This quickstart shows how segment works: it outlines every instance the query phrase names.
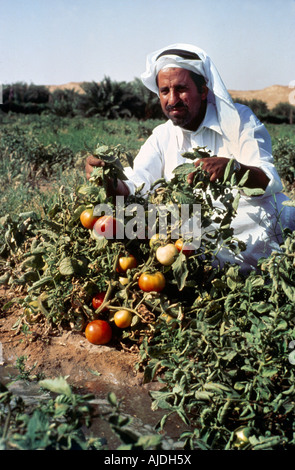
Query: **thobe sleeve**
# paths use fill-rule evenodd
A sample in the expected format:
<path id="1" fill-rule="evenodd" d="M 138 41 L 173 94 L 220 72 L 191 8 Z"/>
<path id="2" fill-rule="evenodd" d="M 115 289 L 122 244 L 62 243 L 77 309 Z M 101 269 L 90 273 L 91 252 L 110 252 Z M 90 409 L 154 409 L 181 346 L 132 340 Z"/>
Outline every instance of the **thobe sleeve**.
<path id="1" fill-rule="evenodd" d="M 266 189 L 262 197 L 264 197 L 282 191 L 282 183 L 274 164 L 274 160 L 272 154 L 271 138 L 266 128 L 249 108 L 240 104 L 238 107 L 241 119 L 240 138 L 239 155 L 236 157 L 239 162 L 249 166 L 254 166 L 263 170 L 270 180 Z"/>
<path id="2" fill-rule="evenodd" d="M 149 191 L 151 185 L 159 179 L 163 177 L 164 161 L 163 152 L 161 148 L 159 140 L 157 136 L 157 132 L 154 131 L 152 135 L 145 142 L 134 160 L 134 164 L 133 169 L 129 168 L 125 172 L 128 178 L 125 182 L 129 188 L 131 194 L 134 194 L 136 189 L 144 185 L 142 189 L 142 193 Z"/>

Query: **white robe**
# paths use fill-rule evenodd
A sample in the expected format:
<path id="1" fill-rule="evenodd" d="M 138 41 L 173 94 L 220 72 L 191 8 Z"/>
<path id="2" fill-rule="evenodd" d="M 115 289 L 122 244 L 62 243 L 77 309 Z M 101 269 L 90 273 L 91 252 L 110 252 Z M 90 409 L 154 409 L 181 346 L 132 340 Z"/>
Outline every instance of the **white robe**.
<path id="1" fill-rule="evenodd" d="M 260 168 L 265 172 L 269 179 L 269 183 L 263 195 L 252 197 L 241 195 L 237 214 L 232 224 L 234 231 L 234 236 L 246 243 L 247 249 L 238 256 L 234 256 L 226 249 L 222 249 L 217 256 L 222 264 L 226 261 L 240 264 L 243 270 L 255 269 L 259 258 L 268 256 L 273 250 L 278 249 L 282 239 L 282 228 L 288 227 L 295 231 L 295 209 L 281 204 L 288 198 L 281 192 L 283 188 L 281 181 L 273 162 L 270 136 L 265 127 L 247 106 L 236 104 L 235 106 L 240 118 L 240 125 L 238 147 L 232 147 L 227 139 L 225 139 L 218 120 L 214 103 L 208 103 L 206 114 L 202 123 L 196 132 L 184 130 L 169 121 L 156 127 L 151 135 L 143 145 L 134 161 L 134 169 L 126 168 L 127 182 L 131 195 L 144 183 L 143 193 L 149 190 L 152 184 L 161 177 L 169 180 L 174 176 L 173 171 L 178 165 L 192 161 L 182 157 L 183 153 L 199 146 L 204 147 L 215 156 L 233 158 L 243 164 Z"/>

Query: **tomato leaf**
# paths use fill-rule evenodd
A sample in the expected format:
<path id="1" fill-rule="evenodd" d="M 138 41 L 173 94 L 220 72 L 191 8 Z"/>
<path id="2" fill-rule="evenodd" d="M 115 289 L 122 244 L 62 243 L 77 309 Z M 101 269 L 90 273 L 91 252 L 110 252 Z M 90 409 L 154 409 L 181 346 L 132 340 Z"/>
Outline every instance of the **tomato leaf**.
<path id="1" fill-rule="evenodd" d="M 185 285 L 185 282 L 189 273 L 187 265 L 187 261 L 186 256 L 182 253 L 180 253 L 175 261 L 172 265 L 173 275 L 174 273 L 174 279 L 176 280 L 179 291 L 183 289 Z"/>

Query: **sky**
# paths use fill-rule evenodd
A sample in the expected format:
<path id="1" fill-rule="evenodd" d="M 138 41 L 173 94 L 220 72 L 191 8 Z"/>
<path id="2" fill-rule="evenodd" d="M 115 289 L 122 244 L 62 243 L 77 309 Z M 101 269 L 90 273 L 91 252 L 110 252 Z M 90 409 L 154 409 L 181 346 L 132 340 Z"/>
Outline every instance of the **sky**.
<path id="1" fill-rule="evenodd" d="M 295 0 L 49 0 L 0 0 L 0 84 L 22 82 L 39 85 L 60 85 L 70 82 L 99 81 L 108 76 L 113 81 L 132 81 L 144 72 L 147 53 L 178 42 L 194 44 L 206 51 L 216 65 L 227 88 L 231 90 L 255 90 L 274 85 L 286 85 L 295 80 Z"/>

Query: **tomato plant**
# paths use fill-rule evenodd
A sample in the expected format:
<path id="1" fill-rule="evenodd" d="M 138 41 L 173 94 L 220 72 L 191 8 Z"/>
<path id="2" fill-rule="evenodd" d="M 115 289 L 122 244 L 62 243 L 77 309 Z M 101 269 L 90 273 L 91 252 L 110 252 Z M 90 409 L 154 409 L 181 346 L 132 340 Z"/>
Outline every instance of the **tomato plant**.
<path id="1" fill-rule="evenodd" d="M 116 219 L 113 217 L 108 215 L 104 215 L 106 216 L 99 217 L 97 221 L 95 223 L 93 227 L 93 232 L 95 237 L 99 238 L 104 237 L 107 239 L 111 239 L 115 238 L 116 232 Z"/>
<path id="2" fill-rule="evenodd" d="M 95 224 L 98 219 L 98 217 L 94 217 L 93 214 L 93 209 L 89 209 L 91 208 L 87 209 L 86 209 L 81 213 L 80 218 L 81 223 L 83 226 L 84 227 L 88 229 L 93 229 L 94 224 Z"/>
<path id="3" fill-rule="evenodd" d="M 102 304 L 104 300 L 106 292 L 100 292 L 94 296 L 92 300 L 92 305 L 95 310 L 99 308 Z M 106 306 L 102 311 L 107 311 L 107 310 Z"/>
<path id="4" fill-rule="evenodd" d="M 152 236 L 149 241 L 149 244 L 151 248 L 156 248 L 162 244 L 164 242 L 165 238 L 165 237 L 157 233 L 153 235 Z"/>
<path id="5" fill-rule="evenodd" d="M 194 254 L 195 253 L 195 249 L 194 249 L 192 244 L 184 242 L 183 239 L 178 239 L 175 243 L 175 245 L 178 251 L 183 253 L 186 256 L 190 256 Z"/>
<path id="6" fill-rule="evenodd" d="M 129 254 L 127 256 L 123 256 L 119 257 L 117 269 L 117 271 L 122 273 L 127 271 L 128 269 L 132 269 L 137 267 L 137 261 L 135 257 L 133 255 Z"/>
<path id="7" fill-rule="evenodd" d="M 163 265 L 166 266 L 170 266 L 175 260 L 179 252 L 175 245 L 171 243 L 169 243 L 163 246 L 159 246 L 156 251 L 156 257 L 159 262 Z"/>
<path id="8" fill-rule="evenodd" d="M 160 292 L 164 289 L 166 282 L 164 275 L 161 272 L 157 271 L 159 272 L 151 273 L 145 272 L 141 274 L 138 280 L 138 284 L 141 290 L 145 291 L 146 292 L 152 292 L 150 291 Z"/>
<path id="9" fill-rule="evenodd" d="M 88 323 L 85 329 L 85 335 L 88 341 L 93 344 L 97 345 L 101 345 L 106 344 L 111 340 L 112 336 L 112 330 L 110 325 L 107 321 L 98 319 L 92 321 Z"/>
<path id="10" fill-rule="evenodd" d="M 126 328 L 130 326 L 132 321 L 133 316 L 131 312 L 129 310 L 123 309 L 122 310 L 118 310 L 114 315 L 114 321 L 117 327 L 122 328 Z"/>

